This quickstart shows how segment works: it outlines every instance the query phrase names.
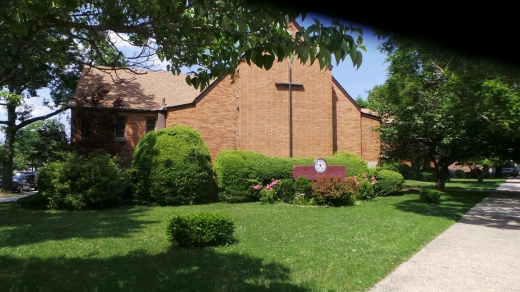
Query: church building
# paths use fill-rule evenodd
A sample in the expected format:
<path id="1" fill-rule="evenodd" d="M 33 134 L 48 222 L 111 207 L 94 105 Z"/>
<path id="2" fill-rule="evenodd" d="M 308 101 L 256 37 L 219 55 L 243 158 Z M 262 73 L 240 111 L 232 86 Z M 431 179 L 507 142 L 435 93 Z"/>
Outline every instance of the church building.
<path id="1" fill-rule="evenodd" d="M 343 87 L 332 75 L 332 69 L 320 70 L 318 62 L 310 66 L 287 60 L 280 63 L 275 62 L 270 70 L 260 69 L 254 65 L 250 66 L 244 61 L 240 63 L 233 83 L 230 75 L 214 82 L 202 92 L 186 84 L 185 75 L 177 76 L 165 71 L 148 71 L 136 73 L 131 71 L 119 70 L 107 73 L 93 68 L 85 68 L 74 96 L 77 100 L 102 84 L 108 91 L 105 100 L 118 102 L 117 125 L 113 132 L 114 143 L 122 144 L 120 152 L 122 156 L 131 157 L 139 139 L 149 131 L 179 125 L 188 125 L 199 132 L 209 149 L 213 160 L 221 151 L 231 149 L 247 150 L 278 157 L 327 157 L 336 152 L 347 151 L 355 153 L 372 166 L 378 165 L 380 160 L 380 143 L 377 132 L 370 129 L 381 124 L 380 118 L 359 107 Z M 72 123 L 73 139 L 82 133 L 76 132 Z M 73 106 L 71 118 L 74 122 L 75 110 Z"/>

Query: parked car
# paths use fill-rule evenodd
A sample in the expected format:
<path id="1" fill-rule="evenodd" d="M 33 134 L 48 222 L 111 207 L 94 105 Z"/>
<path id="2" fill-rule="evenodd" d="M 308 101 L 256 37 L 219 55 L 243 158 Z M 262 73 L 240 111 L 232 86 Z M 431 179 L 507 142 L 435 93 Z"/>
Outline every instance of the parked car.
<path id="1" fill-rule="evenodd" d="M 20 177 L 26 179 L 32 189 L 37 190 L 37 175 L 33 172 L 16 172 L 15 175 L 16 177 Z"/>
<path id="2" fill-rule="evenodd" d="M 513 177 L 517 177 L 519 175 L 519 171 L 518 167 L 513 167 L 515 168 L 502 168 L 502 176 Z"/>
<path id="3" fill-rule="evenodd" d="M 18 176 L 13 176 L 12 179 L 12 188 L 13 192 L 31 191 L 31 186 L 27 181 L 25 178 Z M 0 189 L 2 184 L 2 179 L 0 176 Z"/>

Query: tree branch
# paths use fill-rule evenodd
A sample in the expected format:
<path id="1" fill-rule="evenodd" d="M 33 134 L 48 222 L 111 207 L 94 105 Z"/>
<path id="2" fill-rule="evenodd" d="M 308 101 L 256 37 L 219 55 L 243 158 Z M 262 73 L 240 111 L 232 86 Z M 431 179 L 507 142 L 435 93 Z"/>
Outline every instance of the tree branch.
<path id="1" fill-rule="evenodd" d="M 51 117 L 63 112 L 69 109 L 69 106 L 62 106 L 61 108 L 53 112 L 46 115 L 33 118 L 26 120 L 16 126 L 16 131 L 32 123 L 37 121 L 44 120 Z M 0 121 L 0 124 L 7 124 L 7 122 Z"/>

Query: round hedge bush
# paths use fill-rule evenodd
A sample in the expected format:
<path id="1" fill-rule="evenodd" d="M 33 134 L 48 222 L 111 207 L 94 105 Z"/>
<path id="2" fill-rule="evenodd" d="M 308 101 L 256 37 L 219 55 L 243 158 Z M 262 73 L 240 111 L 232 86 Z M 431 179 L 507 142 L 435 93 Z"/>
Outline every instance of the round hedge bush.
<path id="1" fill-rule="evenodd" d="M 385 169 L 381 169 L 376 172 L 377 183 L 374 185 L 377 196 L 386 196 L 400 191 L 402 188 L 404 182 L 404 178 L 400 173 L 393 171 Z"/>
<path id="2" fill-rule="evenodd" d="M 433 189 L 429 189 L 425 190 L 421 190 L 420 195 L 420 200 L 423 202 L 430 204 L 436 204 L 440 203 L 440 198 L 443 193 L 441 191 Z"/>
<path id="3" fill-rule="evenodd" d="M 207 147 L 198 132 L 186 126 L 176 126 L 151 132 L 142 137 L 135 148 L 132 164 L 132 187 L 135 200 L 139 203 L 166 205 L 186 205 L 200 202 L 208 194 L 212 178 L 211 156 Z"/>
<path id="4" fill-rule="evenodd" d="M 105 207 L 118 204 L 123 190 L 123 176 L 115 160 L 110 158 L 108 154 L 98 153 L 93 153 L 87 156 L 82 156 L 70 153 L 64 155 L 63 161 L 50 163 L 41 168 L 38 180 L 38 189 L 40 194 L 48 200 L 47 208 L 81 210 Z M 36 202 L 29 202 L 29 204 L 43 202 L 43 198 L 34 197 L 30 200 L 39 200 Z"/>

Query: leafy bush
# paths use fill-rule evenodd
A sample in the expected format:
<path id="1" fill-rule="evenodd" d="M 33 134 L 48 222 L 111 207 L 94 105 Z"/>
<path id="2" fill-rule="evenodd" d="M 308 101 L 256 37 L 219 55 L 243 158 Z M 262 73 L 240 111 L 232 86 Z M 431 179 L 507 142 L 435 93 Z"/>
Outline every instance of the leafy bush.
<path id="1" fill-rule="evenodd" d="M 259 189 L 260 186 L 260 201 L 272 204 L 273 203 L 277 200 L 276 194 L 275 187 L 280 181 L 281 180 L 274 180 L 269 184 L 262 188 L 260 185 L 255 185 L 257 186 L 253 187 L 255 189 Z"/>
<path id="2" fill-rule="evenodd" d="M 252 188 L 256 185 L 265 185 L 276 179 L 287 179 L 292 178 L 292 170 L 294 165 L 312 165 L 315 158 L 282 158 L 272 157 L 257 153 L 247 151 L 233 150 L 228 150 L 220 153 L 215 160 L 214 167 L 214 172 L 216 177 L 219 190 L 218 195 L 219 200 L 225 202 L 242 202 L 259 200 L 259 193 Z M 349 175 L 353 175 L 366 173 L 367 169 L 366 162 L 362 159 L 352 153 L 341 152 L 337 153 L 330 157 L 326 158 L 329 165 L 345 165 Z"/>
<path id="3" fill-rule="evenodd" d="M 49 202 L 48 198 L 44 196 L 40 193 L 35 193 L 37 194 L 27 196 L 19 199 L 18 198 L 17 202 L 21 207 L 29 209 L 47 209 L 48 207 Z"/>
<path id="4" fill-rule="evenodd" d="M 278 201 L 282 201 L 286 203 L 292 203 L 295 195 L 293 181 L 292 179 L 285 179 L 281 180 L 275 180 L 270 183 L 264 187 L 256 184 L 252 189 L 259 190 L 260 194 L 260 201 L 268 203 L 274 203 Z"/>
<path id="5" fill-rule="evenodd" d="M 220 201 L 233 203 L 238 202 L 258 201 L 260 199 L 259 192 L 251 188 L 256 185 L 266 185 L 276 179 L 292 177 L 292 166 L 288 165 L 284 159 L 266 156 L 265 155 L 253 152 L 236 150 L 227 150 L 220 153 L 216 158 L 214 164 L 214 172 L 216 177 L 218 189 L 218 197 Z"/>
<path id="6" fill-rule="evenodd" d="M 458 169 L 456 170 L 455 170 L 453 174 L 454 176 L 454 178 L 464 178 L 466 177 L 465 172 L 464 170 Z"/>
<path id="7" fill-rule="evenodd" d="M 312 194 L 312 182 L 307 179 L 306 177 L 300 176 L 294 182 L 294 186 L 295 194 L 298 195 L 304 194 L 304 198 L 306 199 L 310 199 Z"/>
<path id="8" fill-rule="evenodd" d="M 119 203 L 122 192 L 122 174 L 116 163 L 115 159 L 111 159 L 108 155 L 100 152 L 96 152 L 86 156 L 80 156 L 77 154 L 66 154 L 63 161 L 51 163 L 41 168 L 38 183 L 39 192 L 49 200 L 48 207 L 53 208 L 62 209 L 60 208 L 79 210 L 97 208 L 111 206 Z"/>
<path id="9" fill-rule="evenodd" d="M 425 190 L 421 190 L 420 195 L 420 200 L 426 203 L 431 204 L 435 204 L 440 202 L 440 197 L 442 194 L 442 192 L 434 189 L 429 189 Z"/>
<path id="10" fill-rule="evenodd" d="M 187 126 L 177 126 L 149 132 L 141 138 L 136 147 L 132 163 L 132 183 L 133 193 L 137 202 L 164 205 L 182 205 L 193 204 L 201 201 L 203 197 L 207 196 L 212 179 L 211 157 L 207 147 L 198 133 Z"/>
<path id="11" fill-rule="evenodd" d="M 292 203 L 295 197 L 295 193 L 294 182 L 292 178 L 287 178 L 289 179 L 283 179 L 279 181 L 279 183 L 274 186 L 275 194 L 275 198 L 286 203 Z"/>
<path id="12" fill-rule="evenodd" d="M 435 182 L 436 180 L 436 175 L 434 170 L 432 169 L 427 169 L 425 170 L 411 170 L 409 179 L 412 180 L 422 181 L 429 182 Z"/>
<path id="13" fill-rule="evenodd" d="M 361 158 L 355 154 L 350 152 L 339 152 L 325 159 L 329 165 L 344 165 L 346 168 L 346 175 L 350 177 L 363 175 L 363 173 L 367 173 L 368 169 L 366 161 Z"/>
<path id="14" fill-rule="evenodd" d="M 320 205 L 339 206 L 352 205 L 355 203 L 356 185 L 356 180 L 353 178 L 340 178 L 330 177 L 328 178 L 324 178 L 317 181 L 312 184 L 312 190 L 314 198 L 317 204 Z"/>
<path id="15" fill-rule="evenodd" d="M 397 172 L 384 169 L 382 169 L 376 172 L 377 183 L 374 184 L 376 195 L 379 196 L 386 196 L 400 191 L 402 188 L 404 182 L 404 178 L 401 174 Z"/>
<path id="16" fill-rule="evenodd" d="M 377 182 L 377 180 L 374 175 L 370 175 L 368 176 L 363 174 L 361 179 L 357 182 L 357 199 L 366 200 L 370 200 L 376 197 L 376 192 L 375 185 Z M 357 177 L 354 178 L 358 179 Z"/>
<path id="17" fill-rule="evenodd" d="M 202 247 L 226 244 L 234 242 L 234 224 L 231 217 L 225 213 L 215 212 L 196 212 L 196 213 L 173 215 L 167 219 L 166 234 L 167 241 L 178 243 L 180 247 Z"/>
<path id="18" fill-rule="evenodd" d="M 413 169 L 413 168 L 406 164 L 395 162 L 387 161 L 383 160 L 381 169 L 391 170 L 392 171 L 399 172 L 404 178 L 405 179 L 410 179 L 414 180 L 413 176 L 415 175 L 413 174 L 419 171 Z"/>

